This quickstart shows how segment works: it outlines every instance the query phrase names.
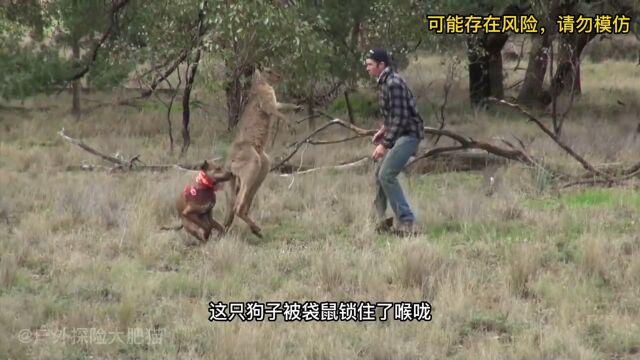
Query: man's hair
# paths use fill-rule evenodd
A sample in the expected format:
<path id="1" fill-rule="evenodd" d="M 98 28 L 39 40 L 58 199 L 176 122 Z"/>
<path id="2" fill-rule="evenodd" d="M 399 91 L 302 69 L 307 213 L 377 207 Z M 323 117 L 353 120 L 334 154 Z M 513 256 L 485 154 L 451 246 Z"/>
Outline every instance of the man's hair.
<path id="1" fill-rule="evenodd" d="M 386 66 L 390 66 L 390 58 L 388 53 L 385 49 L 381 48 L 375 48 L 368 51 L 366 57 L 367 59 L 371 59 L 379 63 L 380 62 L 384 62 Z"/>

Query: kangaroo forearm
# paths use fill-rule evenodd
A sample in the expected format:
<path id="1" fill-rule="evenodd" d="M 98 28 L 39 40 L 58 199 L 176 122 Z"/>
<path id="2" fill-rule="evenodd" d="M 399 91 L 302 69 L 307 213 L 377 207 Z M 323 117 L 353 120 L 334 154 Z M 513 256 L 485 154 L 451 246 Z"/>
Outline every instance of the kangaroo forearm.
<path id="1" fill-rule="evenodd" d="M 299 107 L 298 106 L 294 104 L 277 102 L 276 105 L 276 109 L 279 110 L 295 110 Z"/>

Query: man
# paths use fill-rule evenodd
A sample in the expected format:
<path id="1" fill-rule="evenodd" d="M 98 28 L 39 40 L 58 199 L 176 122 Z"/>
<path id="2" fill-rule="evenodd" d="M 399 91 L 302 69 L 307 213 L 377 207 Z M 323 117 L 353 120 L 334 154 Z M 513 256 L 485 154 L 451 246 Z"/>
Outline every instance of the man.
<path id="1" fill-rule="evenodd" d="M 402 235 L 415 234 L 415 217 L 405 197 L 397 177 L 412 155 L 416 153 L 420 141 L 424 138 L 423 129 L 423 120 L 417 111 L 415 100 L 405 81 L 390 67 L 390 59 L 386 49 L 373 49 L 368 52 L 365 62 L 366 69 L 370 76 L 377 78 L 377 82 L 380 88 L 380 107 L 384 120 L 383 125 L 377 133 L 372 137 L 372 143 L 376 144 L 372 157 L 374 161 L 380 160 L 376 172 L 377 193 L 374 203 L 379 218 L 384 219 L 388 201 L 399 223 L 397 229 Z M 394 218 L 384 220 L 378 227 L 378 230 L 389 230 Z"/>

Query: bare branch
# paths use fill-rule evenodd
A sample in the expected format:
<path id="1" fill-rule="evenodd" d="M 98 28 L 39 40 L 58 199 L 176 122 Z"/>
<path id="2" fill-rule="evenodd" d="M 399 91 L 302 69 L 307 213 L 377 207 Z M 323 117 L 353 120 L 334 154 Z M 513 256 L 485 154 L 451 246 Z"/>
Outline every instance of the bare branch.
<path id="1" fill-rule="evenodd" d="M 295 153 L 315 135 L 328 128 L 334 125 L 339 125 L 351 130 L 355 132 L 360 136 L 374 135 L 375 130 L 368 130 L 362 129 L 352 124 L 347 123 L 339 119 L 333 119 L 317 129 L 303 139 L 295 143 L 295 147 L 293 151 L 277 164 L 273 166 L 270 171 L 274 171 L 284 164 L 295 155 Z M 319 112 L 326 116 L 331 117 L 325 113 Z"/>
<path id="2" fill-rule="evenodd" d="M 505 90 L 509 90 L 515 87 L 524 82 L 524 79 L 518 81 L 513 84 L 506 87 Z"/>
<path id="3" fill-rule="evenodd" d="M 279 176 L 285 177 L 289 177 L 297 175 L 306 174 L 322 170 L 332 169 L 335 170 L 341 170 L 350 169 L 364 165 L 370 162 L 372 160 L 368 157 L 362 157 L 357 160 L 353 161 L 343 164 L 329 166 L 325 166 L 303 170 L 304 171 L 298 171 L 290 173 L 280 174 Z"/>
<path id="4" fill-rule="evenodd" d="M 516 71 L 520 69 L 524 69 L 519 67 L 521 60 L 524 55 L 524 46 L 527 38 L 525 37 L 524 37 L 521 43 L 520 50 L 516 65 L 515 64 L 514 68 L 511 70 Z"/>
<path id="5" fill-rule="evenodd" d="M 415 157 L 410 161 L 407 163 L 406 167 L 410 167 L 419 160 L 435 156 L 436 155 L 448 152 L 456 151 L 466 149 L 466 147 L 462 146 L 449 146 L 451 147 L 446 147 L 434 148 L 430 149 L 424 153 L 420 155 Z"/>
<path id="6" fill-rule="evenodd" d="M 296 121 L 297 124 L 299 124 L 305 121 L 318 117 L 318 114 L 313 114 L 309 116 L 308 116 Z"/>
<path id="7" fill-rule="evenodd" d="M 346 142 L 353 140 L 362 138 L 364 136 L 360 135 L 355 135 L 353 136 L 336 140 L 311 140 L 307 141 L 308 144 L 313 145 L 324 145 L 341 143 Z"/>
<path id="8" fill-rule="evenodd" d="M 85 144 L 85 143 L 80 140 L 72 138 L 65 134 L 63 127 L 58 133 L 64 140 L 77 146 L 78 146 L 84 150 L 105 160 L 114 164 L 123 166 L 128 164 L 128 163 L 119 159 L 102 153 Z"/>
<path id="9" fill-rule="evenodd" d="M 142 98 L 146 98 L 153 94 L 159 84 L 166 79 L 172 74 L 174 73 L 181 63 L 182 63 L 186 60 L 189 53 L 190 49 L 184 49 L 179 53 L 179 57 L 174 61 L 172 65 L 168 68 L 156 79 L 153 82 L 149 87 L 150 88 L 146 90 L 139 96 Z"/>
<path id="10" fill-rule="evenodd" d="M 454 62 L 453 64 L 449 64 L 447 71 L 446 80 L 443 86 L 444 94 L 444 98 L 443 102 L 440 107 L 439 111 L 440 115 L 440 123 L 439 130 L 444 129 L 446 121 L 445 116 L 445 109 L 447 104 L 448 98 L 452 85 L 457 63 Z M 440 136 L 438 135 L 433 142 L 434 147 L 439 142 Z"/>
<path id="11" fill-rule="evenodd" d="M 527 116 L 529 120 L 533 122 L 558 145 L 583 166 L 587 170 L 592 173 L 603 177 L 607 179 L 611 180 L 608 175 L 601 172 L 596 169 L 588 162 L 586 160 L 558 138 L 558 136 L 551 131 L 538 119 L 520 105 L 508 102 L 504 100 L 490 97 L 486 100 L 507 106 L 516 109 L 526 116 Z"/>
<path id="12" fill-rule="evenodd" d="M 126 171 L 144 170 L 151 171 L 165 171 L 169 169 L 177 169 L 185 171 L 198 171 L 201 163 L 187 165 L 173 164 L 147 165 L 140 160 L 140 154 L 133 157 L 128 161 L 122 160 L 112 156 L 103 153 L 86 144 L 81 140 L 73 138 L 64 133 L 64 129 L 61 129 L 58 133 L 64 140 L 81 148 L 86 151 L 107 161 L 115 165 L 110 168 L 98 165 L 84 165 L 67 167 L 67 170 L 81 170 L 90 171 L 98 169 L 110 169 L 110 173 L 117 170 Z M 221 156 L 207 161 L 211 163 L 214 163 L 222 159 Z"/>

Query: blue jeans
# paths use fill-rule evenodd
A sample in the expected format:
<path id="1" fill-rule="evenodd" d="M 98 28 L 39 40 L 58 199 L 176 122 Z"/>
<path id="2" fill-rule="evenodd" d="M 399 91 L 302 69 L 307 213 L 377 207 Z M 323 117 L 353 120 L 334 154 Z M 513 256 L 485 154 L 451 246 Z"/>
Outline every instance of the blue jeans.
<path id="1" fill-rule="evenodd" d="M 403 136 L 397 139 L 397 140 L 392 148 L 386 150 L 385 154 L 381 159 L 375 172 L 377 189 L 377 193 L 374 204 L 379 217 L 384 219 L 388 201 L 392 209 L 397 220 L 402 223 L 408 222 L 415 223 L 415 217 L 409 205 L 406 200 L 397 177 L 404 167 L 412 155 L 416 153 L 420 140 L 411 136 Z"/>

